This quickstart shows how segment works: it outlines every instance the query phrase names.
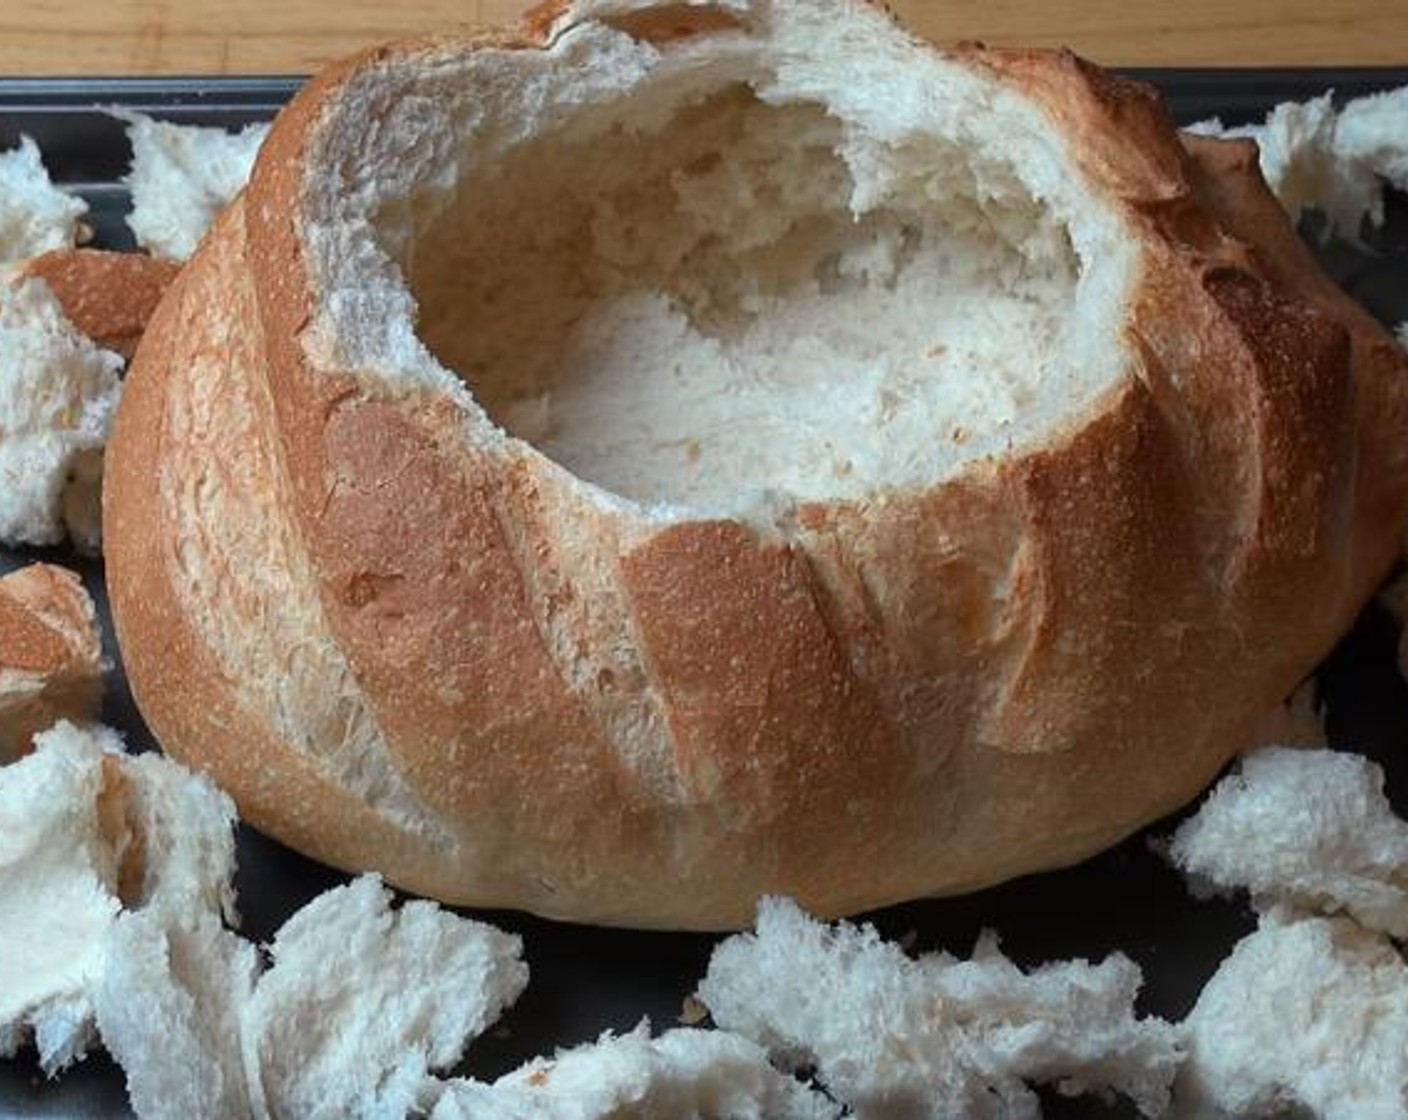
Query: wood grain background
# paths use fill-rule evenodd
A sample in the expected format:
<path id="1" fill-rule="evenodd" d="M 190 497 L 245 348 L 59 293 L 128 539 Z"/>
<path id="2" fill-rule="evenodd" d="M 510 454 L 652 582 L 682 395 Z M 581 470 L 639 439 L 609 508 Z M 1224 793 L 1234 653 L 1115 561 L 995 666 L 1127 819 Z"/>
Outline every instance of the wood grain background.
<path id="1" fill-rule="evenodd" d="M 307 73 L 330 59 L 376 41 L 416 33 L 451 30 L 514 19 L 528 4 L 521 0 L 39 0 L 0 0 L 0 75 L 80 75 L 238 73 Z M 892 0 L 892 5 L 915 31 L 943 42 L 970 37 L 987 41 L 1069 46 L 1110 65 L 1327 65 L 1408 64 L 1408 0 L 910 0 Z"/>

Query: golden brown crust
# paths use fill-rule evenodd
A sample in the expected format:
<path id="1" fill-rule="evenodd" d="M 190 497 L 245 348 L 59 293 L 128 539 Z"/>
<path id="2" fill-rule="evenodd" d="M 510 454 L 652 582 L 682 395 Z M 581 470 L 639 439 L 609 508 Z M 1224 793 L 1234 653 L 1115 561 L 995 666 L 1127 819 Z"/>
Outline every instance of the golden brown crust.
<path id="1" fill-rule="evenodd" d="M 963 48 L 955 57 L 1023 92 L 1072 137 L 1082 175 L 1139 236 L 1142 274 L 1127 331 L 1138 368 L 1071 428 L 1029 452 L 981 462 L 930 491 L 800 508 L 792 532 L 764 535 L 731 521 L 686 522 L 663 529 L 585 503 L 543 459 L 474 442 L 454 401 L 347 370 L 315 368 L 301 338 L 318 302 L 298 225 L 308 146 L 347 82 L 422 43 L 367 53 L 320 76 L 284 113 L 261 153 L 245 203 L 204 246 L 178 285 L 202 291 L 164 304 L 136 364 L 111 453 L 105 528 L 115 608 L 137 695 L 163 744 L 227 784 L 248 818 L 324 860 L 381 869 L 398 882 L 456 902 L 512 905 L 587 921 L 719 928 L 748 922 L 758 893 L 780 891 L 827 915 L 973 886 L 1084 857 L 1195 795 L 1341 634 L 1389 564 L 1403 532 L 1408 464 L 1388 433 L 1404 431 L 1405 361 L 1382 347 L 1382 332 L 1312 292 L 1284 222 L 1243 224 L 1251 204 L 1223 197 L 1215 168 L 1184 151 L 1156 96 L 1065 54 Z M 354 797 L 288 740 L 254 682 L 230 679 L 176 550 L 195 549 L 238 589 L 156 483 L 165 462 L 212 452 L 163 418 L 194 356 L 215 358 L 231 384 L 206 402 L 217 413 L 245 393 L 278 469 L 258 467 L 241 481 L 293 543 L 319 639 L 339 652 L 377 727 L 367 757 L 395 772 L 410 799 L 450 835 L 431 845 L 387 825 L 388 799 Z M 240 610 L 233 640 L 251 656 L 279 658 L 254 609 Z M 561 11 L 552 6 L 494 47 L 531 50 Z M 224 318 L 203 313 L 224 292 L 243 302 Z M 209 517 L 245 509 L 236 493 Z M 601 648 L 628 651 L 603 668 Z"/>
<path id="2" fill-rule="evenodd" d="M 83 723 L 95 719 L 101 694 L 102 658 L 94 606 L 76 573 L 51 564 L 33 564 L 0 578 L 0 763 L 12 761 L 32 748 L 32 737 L 62 718 Z"/>
<path id="3" fill-rule="evenodd" d="M 25 262 L 19 277 L 44 279 L 75 328 L 100 346 L 130 359 L 155 308 L 180 267 L 179 263 L 142 254 L 79 249 L 53 251 Z"/>

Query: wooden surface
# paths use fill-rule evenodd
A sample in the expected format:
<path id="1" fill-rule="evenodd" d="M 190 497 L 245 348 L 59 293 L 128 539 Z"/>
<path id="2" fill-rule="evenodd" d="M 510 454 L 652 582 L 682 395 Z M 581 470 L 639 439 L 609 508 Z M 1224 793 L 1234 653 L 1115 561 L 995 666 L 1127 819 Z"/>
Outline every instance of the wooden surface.
<path id="1" fill-rule="evenodd" d="M 60 74 L 73 75 L 238 73 L 307 73 L 330 59 L 376 41 L 415 33 L 453 30 L 512 19 L 527 6 L 522 0 L 0 0 L 0 75 Z M 916 31 L 940 41 L 967 38 L 1071 47 L 1110 65 L 1408 65 L 1408 0 L 891 0 L 893 6 Z"/>

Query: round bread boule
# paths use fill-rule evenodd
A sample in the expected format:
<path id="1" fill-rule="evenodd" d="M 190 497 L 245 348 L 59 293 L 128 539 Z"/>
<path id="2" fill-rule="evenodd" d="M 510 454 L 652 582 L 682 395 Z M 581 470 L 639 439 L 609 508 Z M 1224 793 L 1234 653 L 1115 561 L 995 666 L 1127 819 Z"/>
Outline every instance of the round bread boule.
<path id="1" fill-rule="evenodd" d="M 705 5 L 579 0 L 498 35 L 395 44 L 339 64 L 313 81 L 277 120 L 248 187 L 162 301 L 137 354 L 108 456 L 104 531 L 117 629 L 138 703 L 165 749 L 228 788 L 248 821 L 315 857 L 446 900 L 607 924 L 704 929 L 746 926 L 762 893 L 785 894 L 825 917 L 981 885 L 1082 859 L 1195 796 L 1344 631 L 1392 562 L 1408 519 L 1405 358 L 1380 329 L 1277 272 L 1294 231 L 1262 215 L 1247 234 L 1216 155 L 1186 153 L 1156 94 L 1062 53 L 926 47 L 870 6 L 834 0 L 725 0 Z M 1265 199 L 1254 172 L 1237 189 Z"/>

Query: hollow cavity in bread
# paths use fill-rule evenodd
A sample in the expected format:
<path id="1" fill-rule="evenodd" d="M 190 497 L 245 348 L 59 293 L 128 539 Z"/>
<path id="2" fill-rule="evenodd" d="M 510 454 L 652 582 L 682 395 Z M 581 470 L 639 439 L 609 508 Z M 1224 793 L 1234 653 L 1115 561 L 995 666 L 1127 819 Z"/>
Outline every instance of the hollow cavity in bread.
<path id="1" fill-rule="evenodd" d="M 839 62 L 848 44 L 803 7 L 755 5 L 748 18 L 772 22 L 771 36 L 712 43 L 707 69 L 688 37 L 660 47 L 603 24 L 573 25 L 548 50 L 468 54 L 435 76 L 436 101 L 396 98 L 400 74 L 376 73 L 375 99 L 393 119 L 372 138 L 347 189 L 317 200 L 310 226 L 322 281 L 337 292 L 322 338 L 350 362 L 400 366 L 404 376 L 446 385 L 453 373 L 498 424 L 585 480 L 648 506 L 739 513 L 770 491 L 787 501 L 850 498 L 936 483 L 969 461 L 1035 440 L 1071 418 L 1120 375 L 1128 360 L 1118 327 L 1133 269 L 1128 236 L 1110 212 L 1080 195 L 1064 144 L 1038 114 L 997 83 L 901 39 Z M 376 335 L 365 317 L 397 304 L 417 314 L 419 339 Z M 450 139 L 410 146 L 393 172 L 376 146 L 433 126 Z M 327 159 L 346 160 L 337 135 L 327 137 Z M 375 241 L 349 245 L 369 221 Z M 591 70 L 564 65 L 592 54 Z"/>

